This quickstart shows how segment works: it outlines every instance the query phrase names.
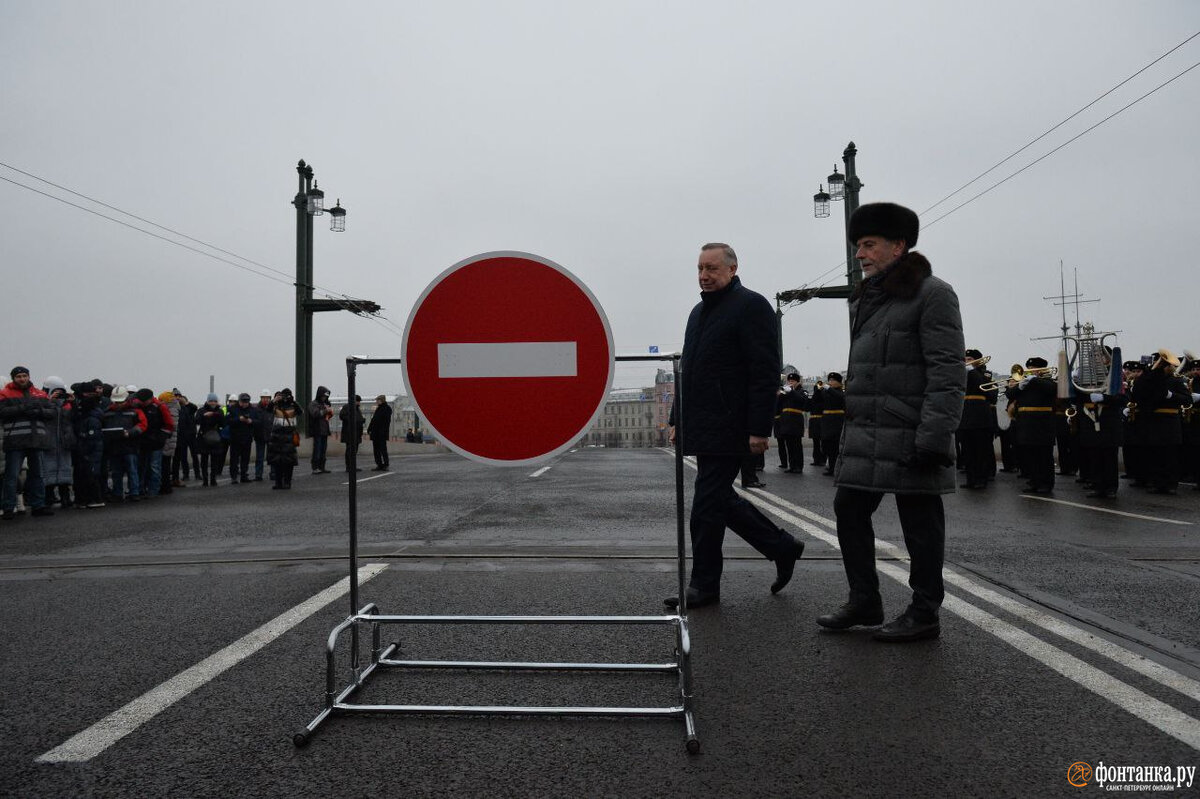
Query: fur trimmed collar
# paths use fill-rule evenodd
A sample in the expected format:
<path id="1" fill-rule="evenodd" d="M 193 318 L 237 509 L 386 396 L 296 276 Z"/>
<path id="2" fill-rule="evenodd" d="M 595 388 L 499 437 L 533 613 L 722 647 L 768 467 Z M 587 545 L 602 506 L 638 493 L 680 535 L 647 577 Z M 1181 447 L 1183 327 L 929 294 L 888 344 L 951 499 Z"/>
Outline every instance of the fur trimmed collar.
<path id="1" fill-rule="evenodd" d="M 900 257 L 887 271 L 882 277 L 879 288 L 887 295 L 906 300 L 915 297 L 923 281 L 932 274 L 931 263 L 918 251 L 909 251 Z M 864 280 L 856 286 L 850 297 L 850 302 L 861 298 L 868 286 L 868 280 Z"/>

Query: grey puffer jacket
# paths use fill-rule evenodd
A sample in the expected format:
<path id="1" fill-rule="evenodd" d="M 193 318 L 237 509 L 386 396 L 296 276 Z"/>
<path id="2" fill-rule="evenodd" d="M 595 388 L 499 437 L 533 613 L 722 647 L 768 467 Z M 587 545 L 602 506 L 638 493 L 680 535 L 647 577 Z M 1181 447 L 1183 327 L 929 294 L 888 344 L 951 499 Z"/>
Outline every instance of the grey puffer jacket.
<path id="1" fill-rule="evenodd" d="M 952 287 L 932 274 L 930 263 L 918 252 L 908 252 L 889 268 L 881 282 L 863 281 L 850 299 L 852 333 L 845 387 L 846 414 L 835 478 L 836 486 L 891 493 L 918 494 L 953 493 L 957 476 L 953 466 L 917 466 L 908 464 L 920 448 L 952 464 L 954 453 L 954 434 L 959 424 L 965 391 L 964 340 L 958 299 Z"/>

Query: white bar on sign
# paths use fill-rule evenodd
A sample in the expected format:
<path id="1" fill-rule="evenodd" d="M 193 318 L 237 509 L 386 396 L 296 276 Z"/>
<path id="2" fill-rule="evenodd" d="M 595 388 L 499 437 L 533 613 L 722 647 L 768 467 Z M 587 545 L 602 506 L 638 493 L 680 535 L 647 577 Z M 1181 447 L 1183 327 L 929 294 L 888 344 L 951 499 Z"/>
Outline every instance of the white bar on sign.
<path id="1" fill-rule="evenodd" d="M 440 378 L 564 377 L 577 377 L 577 341 L 561 342 L 442 343 L 438 343 L 438 373 Z"/>

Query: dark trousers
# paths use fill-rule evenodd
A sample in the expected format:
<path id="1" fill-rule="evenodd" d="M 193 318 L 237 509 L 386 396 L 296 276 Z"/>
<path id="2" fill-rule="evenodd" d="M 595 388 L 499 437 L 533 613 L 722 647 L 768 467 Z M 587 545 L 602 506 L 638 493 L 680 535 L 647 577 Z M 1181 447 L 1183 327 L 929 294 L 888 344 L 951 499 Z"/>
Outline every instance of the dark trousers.
<path id="1" fill-rule="evenodd" d="M 697 472 L 690 521 L 693 560 L 690 586 L 702 592 L 719 593 L 723 562 L 722 547 L 726 527 L 742 538 L 767 559 L 771 560 L 794 553 L 796 539 L 774 524 L 752 504 L 737 494 L 732 483 L 742 469 L 743 460 L 741 456 L 698 455 Z"/>
<path id="2" fill-rule="evenodd" d="M 803 436 L 799 435 L 780 437 L 781 459 L 790 470 L 799 472 L 803 470 L 805 464 L 803 444 Z"/>
<path id="3" fill-rule="evenodd" d="M 1023 475 L 1031 484 L 1035 488 L 1053 489 L 1055 482 L 1055 475 L 1053 445 L 1046 445 L 1023 445 L 1018 448 L 1021 461 L 1021 468 Z"/>
<path id="4" fill-rule="evenodd" d="M 199 456 L 193 441 L 186 441 L 181 439 L 176 442 L 176 450 L 172 463 L 171 476 L 172 482 L 179 481 L 181 474 L 184 479 L 190 479 L 193 468 L 198 476 L 200 472 L 199 461 Z"/>
<path id="5" fill-rule="evenodd" d="M 1146 446 L 1143 450 L 1145 456 L 1144 467 L 1145 479 L 1154 489 L 1163 490 L 1175 490 L 1178 485 L 1178 473 L 1180 461 L 1181 445 Z"/>
<path id="6" fill-rule="evenodd" d="M 387 447 L 387 439 L 372 438 L 373 456 L 377 467 L 386 469 L 389 465 L 389 457 Z"/>
<path id="7" fill-rule="evenodd" d="M 1020 467 L 1019 460 L 1017 456 L 1016 447 L 1013 441 L 1013 436 L 1010 430 L 1001 430 L 999 433 L 1001 460 L 1003 470 L 1007 472 L 1017 471 Z"/>
<path id="8" fill-rule="evenodd" d="M 779 464 L 781 469 L 787 469 L 789 464 L 788 457 L 788 452 L 785 443 L 785 438 L 780 436 L 776 436 L 776 450 L 777 448 L 780 463 Z"/>
<path id="9" fill-rule="evenodd" d="M 1083 471 L 1083 467 L 1086 457 L 1087 469 L 1087 480 L 1091 483 L 1094 490 L 1110 492 L 1116 492 L 1119 484 L 1117 446 L 1107 446 L 1103 447 L 1081 447 L 1081 475 Z"/>
<path id="10" fill-rule="evenodd" d="M 839 455 L 840 439 L 822 439 L 822 449 L 825 455 L 826 461 L 826 471 L 830 473 L 834 472 Z"/>
<path id="11" fill-rule="evenodd" d="M 254 440 L 255 458 L 255 478 L 260 480 L 263 476 L 265 455 L 267 448 L 268 439 L 264 438 Z"/>
<path id="12" fill-rule="evenodd" d="M 995 462 L 992 429 L 967 429 L 958 431 L 958 436 L 962 444 L 961 464 L 965 469 L 967 483 L 973 486 L 984 486 L 991 474 Z"/>
<path id="13" fill-rule="evenodd" d="M 822 440 L 818 438 L 814 438 L 812 441 L 813 456 L 812 465 L 824 466 L 826 462 L 826 456 L 823 449 Z"/>
<path id="14" fill-rule="evenodd" d="M 231 440 L 230 449 L 230 479 L 236 482 L 239 478 L 248 480 L 251 447 L 253 442 L 251 438 Z"/>
<path id="15" fill-rule="evenodd" d="M 313 444 L 312 453 L 310 461 L 312 469 L 315 471 L 324 470 L 326 465 L 326 457 L 328 441 L 328 436 L 313 436 Z"/>
<path id="16" fill-rule="evenodd" d="M 945 520 L 942 496 L 937 494 L 896 494 L 895 498 L 903 535 L 911 562 L 909 584 L 913 594 L 907 613 L 923 621 L 936 620 L 944 595 L 942 572 L 944 554 Z M 839 487 L 834 500 L 838 537 L 852 602 L 870 604 L 880 602 L 879 584 L 875 564 L 875 544 L 872 516 L 882 501 L 884 493 Z"/>

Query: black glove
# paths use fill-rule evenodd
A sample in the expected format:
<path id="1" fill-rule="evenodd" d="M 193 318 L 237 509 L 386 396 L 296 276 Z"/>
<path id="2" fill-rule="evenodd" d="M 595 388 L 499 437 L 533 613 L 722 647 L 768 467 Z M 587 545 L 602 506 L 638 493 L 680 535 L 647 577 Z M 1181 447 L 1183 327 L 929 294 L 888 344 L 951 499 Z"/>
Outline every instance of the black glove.
<path id="1" fill-rule="evenodd" d="M 923 471 L 932 471 L 937 469 L 951 466 L 953 462 L 949 457 L 944 454 L 924 449 L 918 448 L 912 456 L 899 461 L 900 467 Z"/>

